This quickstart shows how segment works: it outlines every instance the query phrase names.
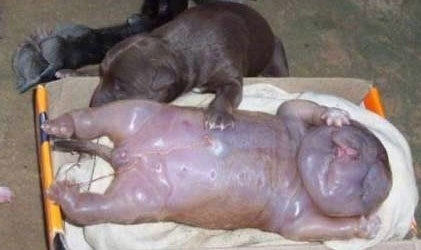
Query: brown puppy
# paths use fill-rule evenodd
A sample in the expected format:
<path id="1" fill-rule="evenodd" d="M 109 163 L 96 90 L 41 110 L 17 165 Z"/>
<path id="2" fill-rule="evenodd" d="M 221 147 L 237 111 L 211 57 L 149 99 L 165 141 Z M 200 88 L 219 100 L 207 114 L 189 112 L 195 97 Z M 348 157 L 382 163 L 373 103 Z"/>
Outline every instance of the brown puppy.
<path id="1" fill-rule="evenodd" d="M 128 99 L 150 99 L 162 102 L 169 102 L 184 93 L 190 91 L 194 88 L 198 88 L 203 91 L 215 93 L 216 97 L 211 103 L 206 111 L 205 122 L 206 127 L 223 129 L 234 124 L 232 112 L 240 103 L 242 92 L 242 76 L 288 76 L 289 72 L 285 54 L 282 43 L 273 34 L 267 22 L 261 15 L 251 8 L 243 4 L 221 2 L 211 4 L 201 5 L 190 9 L 180 15 L 172 21 L 148 34 L 137 35 L 129 38 L 118 44 L 110 50 L 100 66 L 101 81 L 93 95 L 90 106 L 98 106 L 115 100 Z"/>

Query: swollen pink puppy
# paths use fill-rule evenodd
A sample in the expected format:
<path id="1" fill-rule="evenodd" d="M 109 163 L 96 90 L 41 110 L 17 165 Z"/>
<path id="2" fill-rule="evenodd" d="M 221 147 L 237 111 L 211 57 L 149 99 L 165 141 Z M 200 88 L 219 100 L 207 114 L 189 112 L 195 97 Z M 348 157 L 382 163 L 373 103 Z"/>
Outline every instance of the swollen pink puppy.
<path id="1" fill-rule="evenodd" d="M 287 101 L 280 106 L 276 115 L 253 112 L 235 111 L 236 127 L 232 129 L 223 131 L 205 129 L 203 122 L 205 112 L 200 109 L 180 107 L 140 100 L 114 102 L 97 108 L 89 108 L 67 113 L 46 123 L 43 128 L 47 133 L 64 138 L 91 139 L 107 135 L 114 143 L 113 150 L 102 147 L 86 149 L 107 157 L 116 173 L 113 181 L 104 194 L 86 192 L 80 193 L 78 187 L 68 182 L 55 183 L 48 192 L 49 197 L 60 204 L 68 221 L 81 225 L 88 225 L 108 222 L 126 224 L 160 221 L 172 221 L 206 228 L 221 229 L 257 228 L 266 231 L 278 233 L 290 239 L 312 241 L 374 237 L 380 226 L 380 219 L 372 215 L 387 196 L 392 182 L 387 154 L 379 140 L 363 126 L 349 119 L 348 114 L 341 110 L 302 100 Z"/>

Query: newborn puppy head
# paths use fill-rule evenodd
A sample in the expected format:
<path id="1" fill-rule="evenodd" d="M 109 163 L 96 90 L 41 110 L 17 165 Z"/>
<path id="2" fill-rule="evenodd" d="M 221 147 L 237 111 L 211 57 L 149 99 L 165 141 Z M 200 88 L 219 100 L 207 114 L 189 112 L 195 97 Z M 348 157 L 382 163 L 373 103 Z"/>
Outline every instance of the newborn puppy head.
<path id="1" fill-rule="evenodd" d="M 118 44 L 109 51 L 100 66 L 100 83 L 96 89 L 91 99 L 91 106 L 98 106 L 112 101 L 126 99 L 149 99 L 164 102 L 169 102 L 179 95 L 184 89 L 179 87 L 180 81 L 177 72 L 177 68 L 176 57 L 162 41 L 151 37 L 145 37 L 140 35 L 129 38 Z"/>
<path id="2" fill-rule="evenodd" d="M 18 90 L 22 93 L 29 89 L 29 88 L 42 81 L 41 77 L 41 73 L 48 67 L 48 63 L 43 57 L 39 49 L 35 46 L 33 41 L 29 41 L 18 47 L 18 48 L 14 53 L 12 59 L 12 69 L 16 77 L 16 86 Z"/>
<path id="3" fill-rule="evenodd" d="M 368 215 L 381 204 L 387 196 L 391 187 L 391 172 L 386 151 L 380 141 L 367 129 L 352 120 L 351 125 L 342 127 L 324 126 L 317 127 L 306 135 L 301 143 L 298 156 L 299 169 L 304 185 L 316 206 L 324 213 L 331 216 L 349 216 Z"/>

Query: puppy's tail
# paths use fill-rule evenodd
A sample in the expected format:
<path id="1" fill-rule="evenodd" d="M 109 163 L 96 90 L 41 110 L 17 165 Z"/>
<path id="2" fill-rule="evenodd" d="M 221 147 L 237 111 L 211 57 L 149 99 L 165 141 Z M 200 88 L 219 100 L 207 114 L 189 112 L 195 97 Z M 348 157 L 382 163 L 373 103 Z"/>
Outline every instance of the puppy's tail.
<path id="1" fill-rule="evenodd" d="M 71 152 L 86 153 L 92 155 L 96 155 L 100 157 L 106 161 L 110 163 L 111 161 L 111 156 L 112 148 L 101 144 L 95 143 L 91 141 L 76 140 L 70 139 L 56 139 L 54 142 L 54 150 L 64 152 Z"/>

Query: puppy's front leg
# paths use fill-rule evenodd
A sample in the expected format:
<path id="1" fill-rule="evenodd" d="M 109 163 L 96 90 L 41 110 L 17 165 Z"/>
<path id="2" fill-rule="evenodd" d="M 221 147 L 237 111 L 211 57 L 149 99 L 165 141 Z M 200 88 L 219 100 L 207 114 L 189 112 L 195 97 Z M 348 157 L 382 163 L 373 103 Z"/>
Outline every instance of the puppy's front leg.
<path id="1" fill-rule="evenodd" d="M 217 88 L 215 88 L 215 97 L 208 107 L 205 113 L 205 127 L 208 129 L 218 129 L 223 130 L 229 127 L 234 127 L 234 123 L 233 110 L 238 107 L 241 101 L 242 97 L 242 84 L 241 80 L 236 79 L 232 79 L 228 81 L 224 81 L 224 83 L 219 83 Z"/>
<path id="2" fill-rule="evenodd" d="M 344 125 L 349 125 L 350 121 L 349 114 L 345 111 L 337 108 L 320 105 L 311 101 L 305 100 L 295 99 L 287 101 L 280 105 L 277 111 L 277 115 L 283 118 L 288 121 L 298 121 L 304 124 L 309 125 L 317 125 L 315 126 L 324 125 L 335 126 L 340 127 Z"/>

